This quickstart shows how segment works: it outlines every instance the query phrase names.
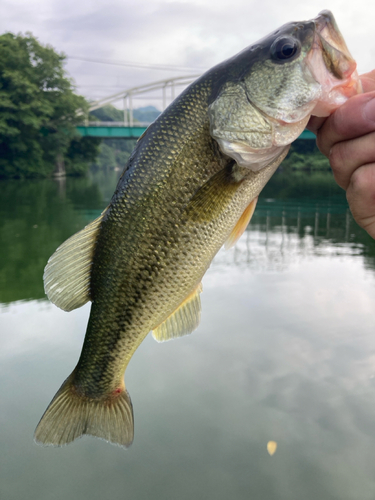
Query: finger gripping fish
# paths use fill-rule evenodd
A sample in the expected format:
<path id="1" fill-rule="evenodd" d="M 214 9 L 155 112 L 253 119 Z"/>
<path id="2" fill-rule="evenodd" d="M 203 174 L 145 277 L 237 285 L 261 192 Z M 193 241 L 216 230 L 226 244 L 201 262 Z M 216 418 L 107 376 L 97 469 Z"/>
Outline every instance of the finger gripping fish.
<path id="1" fill-rule="evenodd" d="M 118 445 L 129 446 L 133 440 L 133 412 L 130 398 L 124 384 L 124 372 L 134 352 L 149 332 L 160 342 L 191 333 L 199 325 L 201 280 L 215 255 L 224 243 L 230 247 L 242 235 L 253 213 L 258 195 L 286 155 L 291 142 L 299 136 L 312 114 L 326 116 L 361 88 L 354 64 L 331 13 L 325 11 L 312 21 L 289 23 L 232 58 L 211 69 L 186 89 L 147 130 L 136 146 L 124 170 L 110 204 L 100 217 L 62 244 L 48 261 L 44 275 L 45 289 L 50 301 L 68 312 L 92 300 L 91 311 L 81 355 L 75 369 L 60 388 L 41 419 L 35 432 L 36 442 L 62 446 L 85 434 L 96 436 Z"/>

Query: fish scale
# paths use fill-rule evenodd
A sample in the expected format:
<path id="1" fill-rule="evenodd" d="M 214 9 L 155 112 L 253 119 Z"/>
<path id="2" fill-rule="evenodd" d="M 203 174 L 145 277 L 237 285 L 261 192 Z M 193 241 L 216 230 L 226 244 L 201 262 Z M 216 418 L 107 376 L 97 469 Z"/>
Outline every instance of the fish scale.
<path id="1" fill-rule="evenodd" d="M 347 87 L 355 89 L 356 72 L 339 81 L 334 79 L 350 66 L 350 55 L 330 13 L 324 12 L 316 20 L 303 23 L 289 23 L 251 47 L 209 71 L 184 91 L 148 129 L 138 142 L 124 170 L 110 204 L 100 217 L 60 246 L 47 263 L 44 276 L 46 292 L 53 303 L 68 311 L 92 301 L 90 316 L 81 355 L 76 367 L 54 397 L 38 425 L 35 434 L 36 442 L 61 446 L 87 433 L 125 447 L 132 443 L 134 421 L 132 404 L 124 383 L 124 372 L 133 354 L 149 332 L 160 342 L 183 336 L 192 332 L 199 325 L 201 280 L 215 255 L 226 241 L 232 245 L 244 231 L 253 213 L 258 195 L 287 153 L 290 144 L 304 127 L 315 105 L 323 106 L 320 97 L 327 89 L 314 76 L 314 69 L 309 66 L 311 51 L 322 50 L 321 38 L 325 32 L 324 57 L 314 54 L 314 65 L 324 64 L 325 71 L 333 76 L 330 81 L 339 96 L 341 91 L 348 97 Z M 336 60 L 328 59 L 332 53 Z"/>

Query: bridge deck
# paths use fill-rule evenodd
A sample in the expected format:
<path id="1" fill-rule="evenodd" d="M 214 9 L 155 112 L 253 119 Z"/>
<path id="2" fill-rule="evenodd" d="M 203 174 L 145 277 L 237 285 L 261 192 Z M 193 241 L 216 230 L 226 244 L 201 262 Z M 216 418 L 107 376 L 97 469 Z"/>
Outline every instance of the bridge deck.
<path id="1" fill-rule="evenodd" d="M 83 125 L 77 127 L 77 131 L 83 136 L 103 138 L 118 138 L 137 139 L 143 134 L 147 127 L 145 124 L 140 124 L 132 127 L 118 124 L 115 121 L 113 126 L 105 122 L 100 125 L 93 125 L 91 124 L 87 126 Z M 305 129 L 300 136 L 299 139 L 314 139 L 317 137 L 311 132 Z"/>
<path id="2" fill-rule="evenodd" d="M 145 126 L 137 126 L 133 127 L 125 126 L 78 126 L 77 131 L 83 136 L 95 137 L 102 138 L 120 138 L 137 139 L 143 134 L 147 127 Z"/>

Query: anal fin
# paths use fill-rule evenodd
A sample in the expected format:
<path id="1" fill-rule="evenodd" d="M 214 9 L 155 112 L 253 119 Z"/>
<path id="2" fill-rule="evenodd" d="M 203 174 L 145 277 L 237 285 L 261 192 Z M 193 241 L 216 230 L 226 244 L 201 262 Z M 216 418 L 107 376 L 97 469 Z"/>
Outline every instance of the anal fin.
<path id="1" fill-rule="evenodd" d="M 202 291 L 202 286 L 201 282 L 198 286 L 170 316 L 165 321 L 155 328 L 153 329 L 152 334 L 155 340 L 162 342 L 173 339 L 178 338 L 191 333 L 198 327 L 200 321 L 201 307 L 200 294 Z"/>
<path id="2" fill-rule="evenodd" d="M 235 244 L 242 235 L 250 221 L 255 210 L 256 205 L 258 198 L 257 196 L 248 206 L 243 213 L 233 229 L 224 245 L 226 250 L 230 248 L 235 245 Z"/>

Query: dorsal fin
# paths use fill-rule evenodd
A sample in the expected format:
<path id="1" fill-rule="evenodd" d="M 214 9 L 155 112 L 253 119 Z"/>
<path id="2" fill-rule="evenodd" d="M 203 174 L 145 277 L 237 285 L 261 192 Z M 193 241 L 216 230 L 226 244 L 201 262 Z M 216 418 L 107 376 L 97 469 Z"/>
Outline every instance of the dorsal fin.
<path id="1" fill-rule="evenodd" d="M 162 323 L 151 332 L 155 340 L 162 342 L 173 339 L 178 338 L 191 333 L 198 327 L 200 320 L 201 307 L 200 294 L 202 291 L 202 285 L 201 282 L 198 286 L 170 316 Z"/>
<path id="2" fill-rule="evenodd" d="M 226 250 L 230 248 L 235 245 L 235 244 L 242 235 L 250 221 L 254 212 L 258 198 L 257 196 L 248 206 L 243 213 L 233 229 L 226 242 L 225 243 L 225 248 Z"/>
<path id="3" fill-rule="evenodd" d="M 54 254 L 50 257 L 44 271 L 44 288 L 49 300 L 62 309 L 66 311 L 70 311 L 83 305 L 90 300 L 90 282 L 92 258 L 97 237 L 104 212 L 100 216 L 80 231 L 75 234 L 58 247 Z"/>

